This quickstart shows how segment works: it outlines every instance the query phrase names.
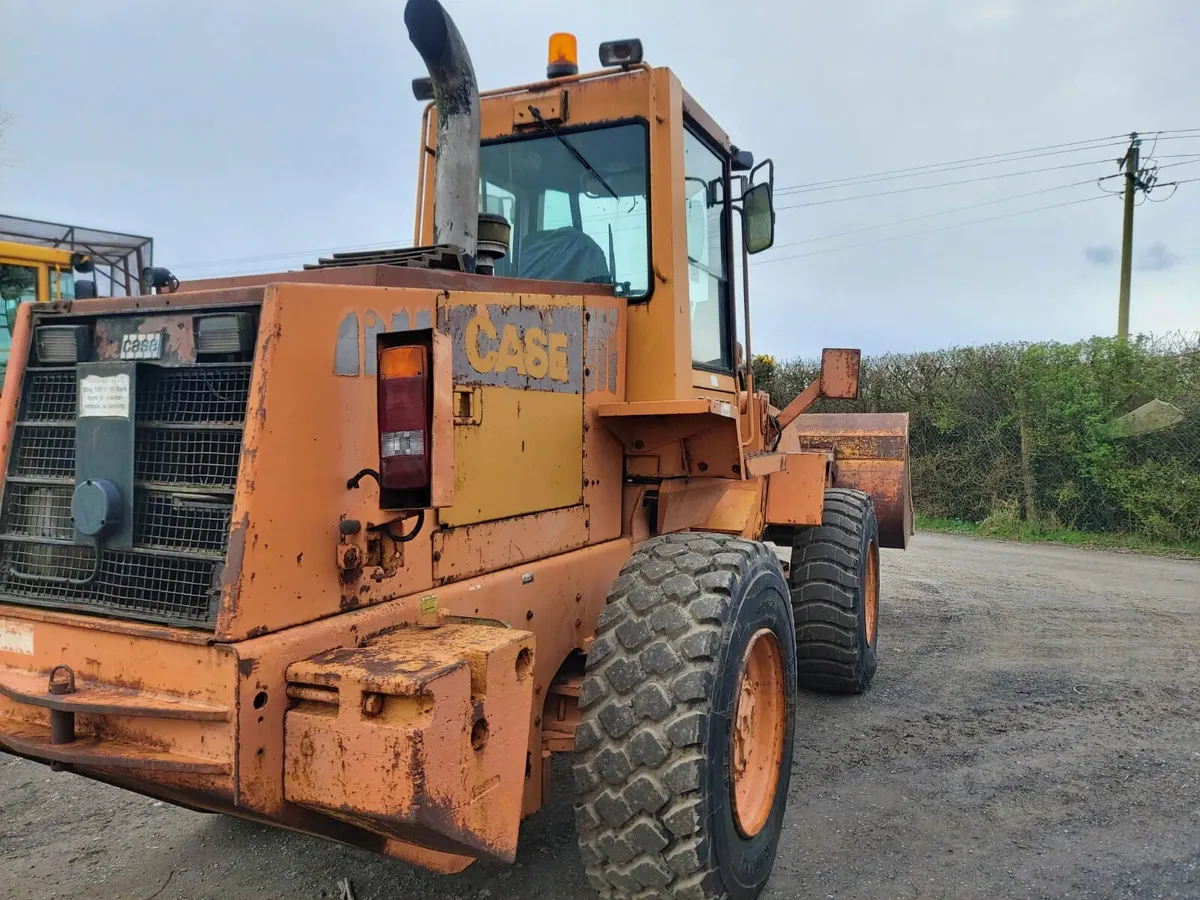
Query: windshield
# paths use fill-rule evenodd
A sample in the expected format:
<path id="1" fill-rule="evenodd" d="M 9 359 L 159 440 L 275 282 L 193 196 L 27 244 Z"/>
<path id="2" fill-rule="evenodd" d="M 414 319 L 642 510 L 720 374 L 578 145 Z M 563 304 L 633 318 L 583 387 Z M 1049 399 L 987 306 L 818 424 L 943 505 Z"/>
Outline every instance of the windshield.
<path id="1" fill-rule="evenodd" d="M 650 262 L 646 126 L 634 123 L 580 131 L 560 130 L 538 132 L 538 136 L 487 143 L 481 149 L 480 211 L 504 215 L 513 230 L 510 254 L 496 264 L 496 275 L 614 285 L 619 296 L 646 297 L 650 287 Z"/>

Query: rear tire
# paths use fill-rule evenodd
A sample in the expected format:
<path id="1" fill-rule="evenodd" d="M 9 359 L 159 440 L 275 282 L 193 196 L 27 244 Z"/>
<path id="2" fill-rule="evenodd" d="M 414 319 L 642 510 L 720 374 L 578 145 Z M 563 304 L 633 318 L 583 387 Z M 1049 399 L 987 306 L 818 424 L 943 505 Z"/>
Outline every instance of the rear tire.
<path id="1" fill-rule="evenodd" d="M 855 694 L 866 691 L 877 670 L 878 576 L 878 526 L 871 496 L 858 490 L 830 489 L 825 492 L 822 525 L 796 530 L 790 570 L 791 601 L 796 628 L 798 682 L 802 688 L 832 693 Z"/>
<path id="2" fill-rule="evenodd" d="M 773 867 L 790 781 L 795 712 L 795 635 L 786 584 L 777 556 L 763 544 L 720 535 L 683 533 L 648 540 L 629 559 L 612 588 L 589 653 L 579 700 L 581 719 L 575 735 L 575 813 L 581 853 L 589 882 L 605 900 L 750 900 L 761 892 Z"/>

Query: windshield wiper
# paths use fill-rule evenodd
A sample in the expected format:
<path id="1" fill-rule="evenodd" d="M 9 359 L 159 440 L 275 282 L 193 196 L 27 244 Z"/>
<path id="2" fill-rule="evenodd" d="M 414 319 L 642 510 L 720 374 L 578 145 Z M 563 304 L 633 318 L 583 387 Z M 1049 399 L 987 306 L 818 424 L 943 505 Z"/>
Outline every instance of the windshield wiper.
<path id="1" fill-rule="evenodd" d="M 567 139 L 557 132 L 543 117 L 537 107 L 530 105 L 528 107 L 531 114 L 538 123 L 548 129 L 553 136 L 569 151 L 579 164 L 585 168 L 587 172 L 597 179 L 600 183 L 615 199 L 620 200 L 619 196 L 602 176 Z"/>

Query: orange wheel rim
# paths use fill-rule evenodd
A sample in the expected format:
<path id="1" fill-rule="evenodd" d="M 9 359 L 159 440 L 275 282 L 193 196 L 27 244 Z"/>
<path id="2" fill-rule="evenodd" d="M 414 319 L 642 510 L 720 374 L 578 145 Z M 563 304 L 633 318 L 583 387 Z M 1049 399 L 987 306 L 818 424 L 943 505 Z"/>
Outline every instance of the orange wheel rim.
<path id="1" fill-rule="evenodd" d="M 751 637 L 742 661 L 739 689 L 733 718 L 731 768 L 734 822 L 743 837 L 752 839 L 765 826 L 774 804 L 784 750 L 787 699 L 782 655 L 777 637 L 768 629 L 761 629 Z"/>
<path id="2" fill-rule="evenodd" d="M 873 541 L 868 548 L 864 592 L 864 608 L 867 644 L 872 647 L 875 643 L 877 626 L 877 616 L 879 585 L 878 570 L 878 547 Z"/>

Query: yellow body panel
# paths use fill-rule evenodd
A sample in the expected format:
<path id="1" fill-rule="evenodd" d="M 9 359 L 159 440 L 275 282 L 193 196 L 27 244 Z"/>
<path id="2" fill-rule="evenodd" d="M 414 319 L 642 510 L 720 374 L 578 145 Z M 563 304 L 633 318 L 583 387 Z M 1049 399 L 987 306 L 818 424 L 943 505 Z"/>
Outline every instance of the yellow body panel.
<path id="1" fill-rule="evenodd" d="M 439 328 L 448 333 L 454 350 L 454 391 L 471 391 L 469 415 L 457 416 L 454 429 L 456 481 L 454 505 L 439 512 L 442 524 L 459 526 L 577 505 L 582 501 L 585 320 L 583 296 L 571 296 L 486 294 L 461 304 L 454 293 L 439 305 Z"/>
<path id="2" fill-rule="evenodd" d="M 445 525 L 458 526 L 575 505 L 582 501 L 582 395 L 483 387 L 480 392 L 481 424 L 455 427 L 455 505 L 440 512 L 440 521 Z"/>

